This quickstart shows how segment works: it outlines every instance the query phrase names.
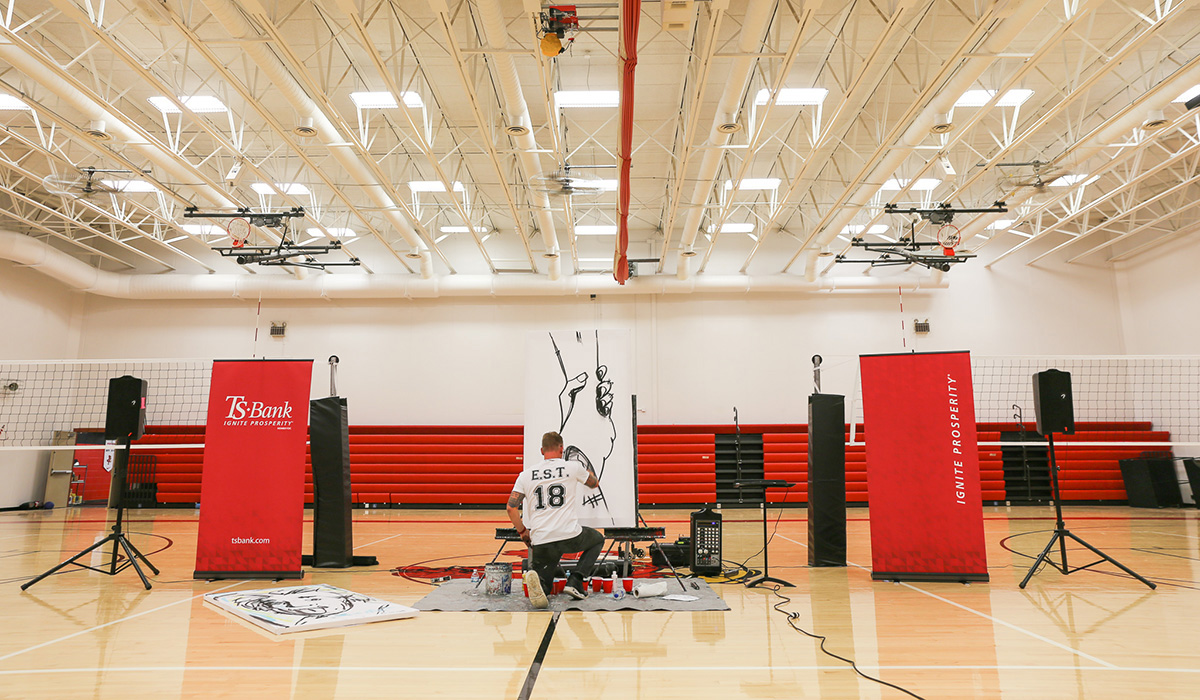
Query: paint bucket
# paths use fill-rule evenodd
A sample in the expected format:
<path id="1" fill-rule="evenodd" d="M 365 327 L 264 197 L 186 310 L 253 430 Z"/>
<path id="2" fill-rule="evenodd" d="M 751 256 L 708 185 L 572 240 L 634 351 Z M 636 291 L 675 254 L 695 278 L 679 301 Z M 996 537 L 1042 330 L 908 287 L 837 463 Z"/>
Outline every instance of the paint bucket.
<path id="1" fill-rule="evenodd" d="M 512 563 L 490 563 L 485 565 L 485 593 L 490 596 L 507 595 L 511 593 L 512 575 Z"/>

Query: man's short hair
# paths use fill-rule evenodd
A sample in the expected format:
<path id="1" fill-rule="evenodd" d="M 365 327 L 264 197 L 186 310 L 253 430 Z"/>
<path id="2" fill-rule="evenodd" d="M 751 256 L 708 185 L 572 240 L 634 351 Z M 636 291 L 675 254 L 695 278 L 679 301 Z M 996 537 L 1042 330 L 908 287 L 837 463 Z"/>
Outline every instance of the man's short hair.
<path id="1" fill-rule="evenodd" d="M 542 450 L 548 450 L 561 449 L 564 443 L 561 435 L 555 431 L 544 433 L 542 440 Z"/>

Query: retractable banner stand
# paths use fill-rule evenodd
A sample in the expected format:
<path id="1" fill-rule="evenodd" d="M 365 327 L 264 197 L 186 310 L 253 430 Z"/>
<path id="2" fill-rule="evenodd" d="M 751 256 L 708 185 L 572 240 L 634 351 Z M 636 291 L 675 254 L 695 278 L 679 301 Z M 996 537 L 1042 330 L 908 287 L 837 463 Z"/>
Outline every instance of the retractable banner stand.
<path id="1" fill-rule="evenodd" d="M 936 353 L 868 355 L 860 356 L 874 580 L 927 580 L 988 581 L 985 551 L 970 356 L 966 351 Z"/>
<path id="2" fill-rule="evenodd" d="M 308 430 L 308 405 L 312 368 L 312 360 L 242 360 L 213 362 L 205 440 L 195 579 L 243 578 L 302 578 L 301 559 L 305 473 L 305 447 Z"/>

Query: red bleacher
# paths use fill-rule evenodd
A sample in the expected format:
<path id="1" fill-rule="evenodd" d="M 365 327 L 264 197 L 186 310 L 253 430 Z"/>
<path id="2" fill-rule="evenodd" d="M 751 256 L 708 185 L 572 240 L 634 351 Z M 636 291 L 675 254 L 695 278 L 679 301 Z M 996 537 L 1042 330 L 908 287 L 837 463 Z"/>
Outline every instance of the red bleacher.
<path id="1" fill-rule="evenodd" d="M 503 504 L 522 465 L 523 429 L 519 426 L 351 426 L 350 433 L 352 501 L 356 504 L 435 506 Z M 716 501 L 716 434 L 733 433 L 733 425 L 660 425 L 638 427 L 639 503 L 646 506 L 711 503 Z M 1055 437 L 1063 501 L 1126 501 L 1118 460 L 1140 456 L 1147 448 L 1118 445 L 1073 447 L 1076 442 L 1168 442 L 1168 432 L 1153 430 L 1150 422 L 1078 423 L 1076 435 Z M 204 443 L 204 426 L 148 426 L 146 436 L 136 444 L 162 446 L 140 452 L 154 456 L 158 504 L 188 504 L 200 501 L 202 448 L 174 448 L 170 445 Z M 796 482 L 794 489 L 768 489 L 769 502 L 807 502 L 807 425 L 753 425 L 742 427 L 742 433 L 763 435 L 764 478 Z M 864 504 L 868 499 L 864 430 L 857 426 L 854 444 L 847 445 L 847 502 Z M 982 501 L 1005 501 L 1005 488 L 1000 447 L 983 445 L 979 449 Z M 1017 431 L 1015 423 L 979 423 L 978 442 L 999 442 L 1002 431 Z M 312 502 L 311 468 L 306 468 L 306 500 Z"/>

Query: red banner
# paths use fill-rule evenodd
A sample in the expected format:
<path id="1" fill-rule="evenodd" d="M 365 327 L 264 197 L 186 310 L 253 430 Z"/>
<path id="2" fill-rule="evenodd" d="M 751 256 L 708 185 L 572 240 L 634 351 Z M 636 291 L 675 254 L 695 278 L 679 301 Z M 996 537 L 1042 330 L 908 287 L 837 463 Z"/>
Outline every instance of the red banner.
<path id="1" fill-rule="evenodd" d="M 984 539 L 970 355 L 966 352 L 916 354 L 870 355 L 860 357 L 869 498 L 873 579 L 988 581 Z"/>
<path id="2" fill-rule="evenodd" d="M 195 578 L 302 578 L 301 560 L 308 405 L 312 367 L 312 360 L 214 361 L 210 390 L 203 464 Z"/>

